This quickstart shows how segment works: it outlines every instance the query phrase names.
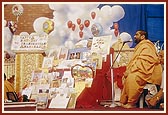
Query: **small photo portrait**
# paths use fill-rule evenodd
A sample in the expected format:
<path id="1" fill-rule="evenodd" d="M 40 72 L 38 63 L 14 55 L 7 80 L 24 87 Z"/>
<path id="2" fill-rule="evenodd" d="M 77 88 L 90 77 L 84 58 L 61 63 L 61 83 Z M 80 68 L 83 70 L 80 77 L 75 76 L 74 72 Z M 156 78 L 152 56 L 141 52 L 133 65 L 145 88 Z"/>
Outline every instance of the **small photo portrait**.
<path id="1" fill-rule="evenodd" d="M 80 59 L 81 55 L 80 57 L 81 53 L 80 52 L 76 52 L 76 56 L 75 59 Z"/>
<path id="2" fill-rule="evenodd" d="M 38 82 L 42 77 L 42 73 L 43 75 L 42 71 L 33 71 L 32 74 L 31 82 Z"/>
<path id="3" fill-rule="evenodd" d="M 52 68 L 54 60 L 54 56 L 50 57 L 44 57 L 43 61 L 42 68 L 48 68 L 46 69 L 51 68 Z"/>
<path id="4" fill-rule="evenodd" d="M 75 59 L 75 53 L 70 53 L 70 55 L 69 59 L 72 60 L 70 59 Z"/>
<path id="5" fill-rule="evenodd" d="M 62 83 L 67 83 L 68 79 L 69 78 L 63 78 L 62 81 Z"/>
<path id="6" fill-rule="evenodd" d="M 60 84 L 61 80 L 59 79 L 55 80 L 54 79 L 51 83 L 51 88 L 59 88 L 61 83 Z"/>

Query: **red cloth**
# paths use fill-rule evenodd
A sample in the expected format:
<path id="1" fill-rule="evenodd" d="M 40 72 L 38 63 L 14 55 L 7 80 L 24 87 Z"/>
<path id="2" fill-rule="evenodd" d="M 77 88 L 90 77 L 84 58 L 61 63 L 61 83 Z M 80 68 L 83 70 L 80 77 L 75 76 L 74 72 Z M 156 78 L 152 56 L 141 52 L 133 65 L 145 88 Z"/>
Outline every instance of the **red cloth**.
<path id="1" fill-rule="evenodd" d="M 106 69 L 110 67 L 104 66 L 108 64 L 103 62 L 103 66 L 107 68 L 104 68 L 100 70 L 96 70 L 96 75 L 93 81 L 91 88 L 85 88 L 78 97 L 77 100 L 76 104 L 76 108 L 93 108 L 97 106 L 98 106 L 98 101 L 101 100 L 107 100 L 111 99 L 111 82 L 107 79 L 106 72 L 107 70 L 108 72 L 108 69 Z"/>
<path id="2" fill-rule="evenodd" d="M 110 71 L 110 55 L 107 55 L 107 59 L 106 62 L 103 62 L 102 67 L 102 69 L 97 69 L 96 71 L 96 75 L 94 79 L 93 80 L 91 88 L 85 88 L 78 97 L 76 103 L 76 108 L 94 108 L 100 104 L 98 102 L 101 100 L 110 100 L 112 99 L 111 81 L 111 74 L 109 73 Z M 112 71 L 114 71 L 114 78 L 115 82 L 117 79 L 117 84 L 119 88 L 123 88 L 121 79 L 124 71 L 125 71 L 126 67 L 119 67 L 121 68 L 116 68 Z M 113 53 L 114 50 L 113 51 L 111 48 L 110 53 Z"/>
<path id="3" fill-rule="evenodd" d="M 126 66 L 122 66 L 118 68 L 113 68 L 113 72 L 114 82 L 117 82 L 117 86 L 121 89 L 123 89 L 122 78 L 123 74 L 126 70 Z M 109 71 L 107 74 L 107 78 L 110 82 L 111 80 L 111 74 Z"/>

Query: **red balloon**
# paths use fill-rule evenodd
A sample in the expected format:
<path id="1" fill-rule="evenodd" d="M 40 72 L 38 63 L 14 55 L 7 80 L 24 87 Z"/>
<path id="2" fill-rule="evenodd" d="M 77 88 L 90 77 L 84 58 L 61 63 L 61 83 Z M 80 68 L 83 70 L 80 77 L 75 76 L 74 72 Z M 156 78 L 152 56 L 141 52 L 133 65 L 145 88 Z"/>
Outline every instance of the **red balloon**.
<path id="1" fill-rule="evenodd" d="M 89 27 L 90 23 L 90 21 L 89 20 L 85 20 L 84 23 L 85 27 Z"/>
<path id="2" fill-rule="evenodd" d="M 10 54 L 8 53 L 7 52 L 5 56 L 8 60 L 10 58 Z"/>
<path id="3" fill-rule="evenodd" d="M 84 37 L 83 36 L 83 32 L 81 30 L 79 33 L 80 38 Z"/>
<path id="4" fill-rule="evenodd" d="M 92 19 L 95 19 L 96 13 L 95 12 L 91 12 L 91 15 Z"/>
<path id="5" fill-rule="evenodd" d="M 68 21 L 67 25 L 69 29 L 70 28 L 72 27 L 72 21 Z"/>
<path id="6" fill-rule="evenodd" d="M 74 32 L 76 25 L 75 24 L 72 24 L 72 29 Z"/>
<path id="7" fill-rule="evenodd" d="M 80 25 L 81 21 L 81 19 L 79 17 L 77 20 L 77 24 Z"/>
<path id="8" fill-rule="evenodd" d="M 119 31 L 117 30 L 115 30 L 114 33 L 117 38 Z"/>
<path id="9" fill-rule="evenodd" d="M 79 27 L 81 31 L 83 30 L 84 26 L 83 24 L 80 24 Z"/>

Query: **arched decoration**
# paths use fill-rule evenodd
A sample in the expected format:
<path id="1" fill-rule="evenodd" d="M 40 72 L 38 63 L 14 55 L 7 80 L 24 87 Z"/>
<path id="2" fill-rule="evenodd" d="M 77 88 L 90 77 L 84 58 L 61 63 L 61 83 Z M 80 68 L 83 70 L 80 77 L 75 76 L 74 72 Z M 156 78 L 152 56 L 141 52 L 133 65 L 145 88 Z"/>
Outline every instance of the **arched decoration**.
<path id="1" fill-rule="evenodd" d="M 77 64 L 71 67 L 71 72 L 72 76 L 75 80 L 75 82 L 85 82 L 85 87 L 91 87 L 94 76 L 94 72 L 92 68 L 89 66 L 83 66 L 79 64 Z"/>

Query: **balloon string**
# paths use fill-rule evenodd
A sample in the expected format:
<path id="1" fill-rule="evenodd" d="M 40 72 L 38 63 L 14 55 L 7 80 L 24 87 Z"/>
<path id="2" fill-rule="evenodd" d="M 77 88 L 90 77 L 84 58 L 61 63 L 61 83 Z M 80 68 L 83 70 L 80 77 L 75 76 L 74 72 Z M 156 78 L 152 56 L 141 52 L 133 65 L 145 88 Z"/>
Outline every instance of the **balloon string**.
<path id="1" fill-rule="evenodd" d="M 17 22 L 18 24 L 19 17 L 18 15 L 17 17 L 16 20 L 17 18 Z"/>

